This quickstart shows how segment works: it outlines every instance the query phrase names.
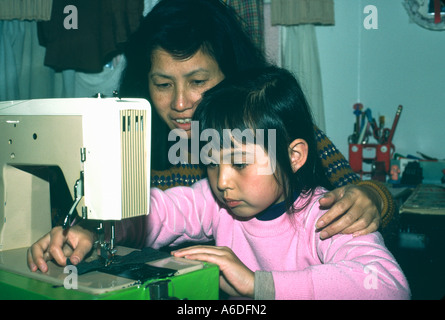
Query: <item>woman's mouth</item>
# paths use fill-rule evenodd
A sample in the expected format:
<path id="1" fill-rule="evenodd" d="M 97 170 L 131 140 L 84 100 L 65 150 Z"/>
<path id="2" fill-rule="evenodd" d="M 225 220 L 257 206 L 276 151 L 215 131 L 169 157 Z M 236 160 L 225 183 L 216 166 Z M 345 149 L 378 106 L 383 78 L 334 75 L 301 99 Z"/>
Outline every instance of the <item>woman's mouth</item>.
<path id="1" fill-rule="evenodd" d="M 176 118 L 178 119 L 173 119 L 173 121 L 176 127 L 178 128 L 186 131 L 191 130 L 191 118 Z"/>

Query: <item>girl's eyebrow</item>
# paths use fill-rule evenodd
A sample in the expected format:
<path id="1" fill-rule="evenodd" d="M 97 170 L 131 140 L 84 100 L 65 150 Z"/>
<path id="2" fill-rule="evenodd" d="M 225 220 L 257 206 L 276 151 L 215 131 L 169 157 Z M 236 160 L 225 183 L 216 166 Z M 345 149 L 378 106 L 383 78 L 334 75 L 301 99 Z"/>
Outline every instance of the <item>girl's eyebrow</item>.
<path id="1" fill-rule="evenodd" d="M 245 163 L 246 161 L 249 163 L 254 163 L 255 156 L 255 152 L 250 151 L 246 151 L 234 150 L 232 149 L 231 153 L 226 156 L 230 156 L 231 163 L 238 163 L 238 162 L 234 160 L 241 160 L 241 163 Z"/>

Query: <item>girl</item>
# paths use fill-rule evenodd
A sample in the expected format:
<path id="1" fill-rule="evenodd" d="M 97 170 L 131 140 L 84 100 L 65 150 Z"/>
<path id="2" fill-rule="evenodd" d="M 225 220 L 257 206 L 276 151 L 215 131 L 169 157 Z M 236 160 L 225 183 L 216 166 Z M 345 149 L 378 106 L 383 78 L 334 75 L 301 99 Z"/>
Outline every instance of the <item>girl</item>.
<path id="1" fill-rule="evenodd" d="M 403 273 L 394 258 L 384 246 L 382 237 L 377 233 L 356 237 L 349 235 L 337 235 L 328 240 L 321 240 L 317 234 L 316 221 L 324 213 L 319 207 L 318 201 L 328 186 L 317 152 L 314 126 L 307 102 L 295 78 L 285 70 L 273 67 L 247 71 L 237 77 L 226 80 L 205 93 L 194 115 L 194 120 L 199 121 L 200 132 L 211 129 L 220 140 L 211 142 L 222 149 L 202 148 L 200 158 L 207 166 L 208 178 L 195 183 L 192 187 L 176 187 L 164 191 L 152 189 L 151 208 L 146 224 L 125 226 L 125 220 L 115 233 L 131 243 L 139 242 L 141 246 L 161 247 L 169 244 L 176 245 L 185 241 L 215 240 L 216 246 L 195 246 L 172 252 L 175 256 L 201 260 L 217 264 L 221 269 L 220 287 L 228 294 L 260 299 L 400 299 L 410 298 L 410 291 Z M 250 129 L 256 142 L 233 134 L 227 139 L 228 130 L 242 132 Z"/>

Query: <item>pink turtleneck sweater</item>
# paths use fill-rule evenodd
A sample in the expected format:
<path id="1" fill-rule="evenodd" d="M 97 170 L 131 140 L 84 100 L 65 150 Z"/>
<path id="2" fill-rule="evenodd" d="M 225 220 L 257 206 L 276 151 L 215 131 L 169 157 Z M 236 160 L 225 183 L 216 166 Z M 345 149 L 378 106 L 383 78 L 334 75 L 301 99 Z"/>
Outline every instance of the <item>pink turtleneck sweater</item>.
<path id="1" fill-rule="evenodd" d="M 177 244 L 187 241 L 207 241 L 214 238 L 216 246 L 228 246 L 247 267 L 256 272 L 269 274 L 273 280 L 274 299 L 410 299 L 410 291 L 407 281 L 400 267 L 384 244 L 382 237 L 378 232 L 356 237 L 349 235 L 337 235 L 321 241 L 315 227 L 316 220 L 325 212 L 319 209 L 318 200 L 324 190 L 318 189 L 306 208 L 298 213 L 291 215 L 285 213 L 269 221 L 262 221 L 256 218 L 245 221 L 239 220 L 214 200 L 207 178 L 189 187 L 177 187 L 166 190 L 151 189 L 151 212 L 144 220 L 138 219 L 125 220 L 115 226 L 118 237 L 118 243 L 142 247 L 149 246 L 156 248 L 172 244 Z M 296 201 L 297 206 L 301 200 L 300 196 Z"/>

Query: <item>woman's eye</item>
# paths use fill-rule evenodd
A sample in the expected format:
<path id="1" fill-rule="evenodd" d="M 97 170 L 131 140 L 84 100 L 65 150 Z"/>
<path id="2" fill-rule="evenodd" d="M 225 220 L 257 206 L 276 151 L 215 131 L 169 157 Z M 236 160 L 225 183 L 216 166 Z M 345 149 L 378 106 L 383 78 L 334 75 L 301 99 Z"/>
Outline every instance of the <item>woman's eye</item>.
<path id="1" fill-rule="evenodd" d="M 192 84 L 196 86 L 200 86 L 204 85 L 207 81 L 208 80 L 200 80 L 196 79 L 198 80 L 192 80 Z"/>
<path id="2" fill-rule="evenodd" d="M 169 87 L 171 85 L 168 83 L 156 83 L 155 86 L 160 89 L 164 89 Z"/>
<path id="3" fill-rule="evenodd" d="M 239 170 L 246 168 L 248 165 L 247 163 L 236 163 L 232 165 L 234 166 L 234 167 Z"/>
<path id="4" fill-rule="evenodd" d="M 207 164 L 207 168 L 210 169 L 216 168 L 218 165 L 218 164 L 214 162 L 211 162 Z"/>

